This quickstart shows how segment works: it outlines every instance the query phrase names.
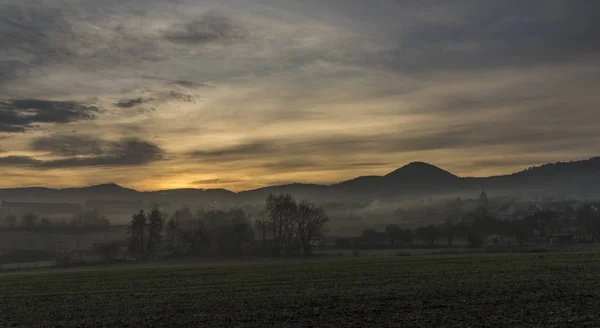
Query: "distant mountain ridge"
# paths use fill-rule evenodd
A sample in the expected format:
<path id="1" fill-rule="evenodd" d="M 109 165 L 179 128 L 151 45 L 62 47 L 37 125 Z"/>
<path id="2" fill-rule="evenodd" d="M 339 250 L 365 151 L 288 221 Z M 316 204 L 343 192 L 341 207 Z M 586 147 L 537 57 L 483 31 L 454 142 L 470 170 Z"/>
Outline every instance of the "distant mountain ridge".
<path id="1" fill-rule="evenodd" d="M 368 200 L 415 196 L 436 196 L 464 192 L 478 192 L 482 190 L 499 193 L 580 194 L 600 195 L 600 157 L 594 157 L 587 160 L 551 163 L 529 168 L 512 174 L 478 178 L 457 176 L 434 165 L 422 162 L 412 162 L 383 176 L 363 176 L 329 185 L 295 183 L 286 185 L 272 186 L 235 193 L 225 189 L 181 189 L 150 191 L 141 192 L 111 183 L 75 188 L 54 189 L 41 187 L 35 187 L 0 189 L 0 200 L 15 200 L 22 199 L 44 201 L 63 201 L 67 199 L 76 202 L 99 198 L 110 199 L 131 199 L 139 201 L 159 201 L 170 200 L 179 202 L 212 201 L 240 204 L 260 202 L 270 193 L 289 193 L 301 199 L 309 199 L 317 201 L 338 200 Z"/>

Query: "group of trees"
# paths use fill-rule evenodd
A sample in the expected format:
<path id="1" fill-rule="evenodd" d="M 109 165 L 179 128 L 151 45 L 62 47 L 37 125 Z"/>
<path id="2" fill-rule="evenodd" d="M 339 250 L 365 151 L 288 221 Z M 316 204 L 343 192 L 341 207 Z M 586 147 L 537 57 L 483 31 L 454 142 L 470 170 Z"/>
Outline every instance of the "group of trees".
<path id="1" fill-rule="evenodd" d="M 445 244 L 451 246 L 459 239 L 468 245 L 474 247 L 482 245 L 486 236 L 495 235 L 514 239 L 517 243 L 522 244 L 535 238 L 543 238 L 551 234 L 575 230 L 583 232 L 595 240 L 600 239 L 600 213 L 596 211 L 590 206 L 584 206 L 577 212 L 575 220 L 562 218 L 557 212 L 545 210 L 539 210 L 521 219 L 501 220 L 493 216 L 486 209 L 481 208 L 459 219 L 455 218 L 449 218 L 442 224 L 422 226 L 415 229 L 404 229 L 394 224 L 386 226 L 385 231 L 381 232 L 371 229 L 365 229 L 360 237 L 338 240 L 338 246 L 345 248 L 361 246 L 371 247 L 396 246 L 406 246 L 415 244 L 426 245 Z"/>
<path id="2" fill-rule="evenodd" d="M 261 219 L 256 221 L 256 228 L 260 236 L 261 248 L 266 251 L 269 250 L 272 256 L 279 256 L 283 253 L 289 255 L 301 250 L 304 255 L 311 255 L 313 244 L 315 238 L 321 235 L 323 226 L 329 219 L 325 212 L 322 208 L 308 202 L 297 203 L 290 195 L 270 195 L 266 200 L 265 209 Z"/>
<path id="3" fill-rule="evenodd" d="M 191 254 L 198 256 L 236 257 L 249 254 L 252 248 L 251 243 L 254 239 L 254 233 L 251 222 L 245 213 L 240 209 L 233 209 L 228 211 L 216 210 L 205 211 L 200 209 L 194 216 L 189 209 L 183 209 L 176 212 L 167 223 L 164 246 L 167 253 L 172 255 Z"/>
<path id="4" fill-rule="evenodd" d="M 140 259 L 153 259 L 160 253 L 167 255 L 184 255 L 230 257 L 237 257 L 247 255 L 261 255 L 278 256 L 282 254 L 289 255 L 301 252 L 306 255 L 311 255 L 314 238 L 319 236 L 328 218 L 323 209 L 307 202 L 298 203 L 289 195 L 270 195 L 267 199 L 261 217 L 253 221 L 244 211 L 238 208 L 226 211 L 220 210 L 200 210 L 194 213 L 187 209 L 178 210 L 165 222 L 166 215 L 155 208 L 148 214 L 142 211 L 133 216 L 127 231 L 128 239 L 128 247 L 132 255 Z"/>
<path id="5" fill-rule="evenodd" d="M 147 214 L 142 210 L 138 213 L 133 215 L 131 222 L 127 229 L 128 240 L 127 240 L 130 253 L 139 259 L 145 260 L 155 258 L 160 247 L 163 227 L 163 215 L 159 209 L 155 207 Z"/>
<path id="6" fill-rule="evenodd" d="M 22 228 L 35 231 L 48 232 L 68 230 L 93 230 L 102 229 L 108 227 L 110 224 L 107 218 L 101 214 L 98 210 L 95 209 L 90 211 L 85 211 L 76 215 L 69 219 L 58 219 L 52 220 L 46 217 L 41 217 L 32 213 L 25 213 L 19 217 L 18 215 L 12 214 L 5 216 L 5 226 L 11 229 Z"/>
<path id="7" fill-rule="evenodd" d="M 584 205 L 577 213 L 577 223 L 581 230 L 584 231 L 593 236 L 597 239 L 600 238 L 600 214 L 593 206 L 589 205 Z"/>

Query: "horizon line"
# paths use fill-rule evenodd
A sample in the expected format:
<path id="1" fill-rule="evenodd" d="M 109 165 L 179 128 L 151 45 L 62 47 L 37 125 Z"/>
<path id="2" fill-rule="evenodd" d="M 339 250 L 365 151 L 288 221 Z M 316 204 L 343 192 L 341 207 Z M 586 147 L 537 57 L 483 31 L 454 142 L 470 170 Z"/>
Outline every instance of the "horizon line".
<path id="1" fill-rule="evenodd" d="M 294 182 L 263 186 L 258 188 L 235 191 L 224 188 L 196 188 L 192 187 L 167 189 L 142 190 L 131 188 L 115 182 L 108 182 L 89 185 L 76 186 L 57 188 L 42 186 L 38 185 L 18 187 L 0 188 L 0 190 L 21 189 L 33 189 L 37 188 L 54 190 L 58 191 L 68 189 L 80 189 L 87 188 L 110 185 L 114 185 L 124 189 L 127 189 L 142 193 L 147 192 L 155 192 L 181 190 L 190 190 L 213 191 L 221 190 L 237 194 L 245 192 L 257 191 L 262 189 L 280 187 L 295 185 L 310 185 L 328 187 L 361 178 L 370 177 L 384 177 L 392 173 L 414 164 L 425 164 L 451 174 L 459 179 L 471 179 L 501 177 L 513 175 L 532 169 L 538 168 L 547 165 L 566 163 L 582 162 L 600 158 L 600 156 L 593 156 L 588 158 L 575 160 L 551 162 L 529 166 L 523 169 L 510 173 L 485 176 L 460 176 L 456 175 L 451 172 L 431 163 L 420 161 L 412 161 L 384 175 L 367 175 L 359 176 L 345 180 L 331 183 Z"/>

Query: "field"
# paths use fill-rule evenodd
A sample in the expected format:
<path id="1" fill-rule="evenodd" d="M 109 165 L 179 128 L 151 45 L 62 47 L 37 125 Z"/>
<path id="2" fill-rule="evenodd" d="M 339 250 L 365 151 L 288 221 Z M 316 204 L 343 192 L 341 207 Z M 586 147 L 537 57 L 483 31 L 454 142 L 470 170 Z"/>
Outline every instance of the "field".
<path id="1" fill-rule="evenodd" d="M 382 256 L 334 259 L 259 261 L 153 265 L 147 264 L 116 267 L 67 269 L 46 269 L 41 272 L 8 273 L 0 275 L 0 326 L 117 326 L 121 327 L 160 326 L 170 327 L 195 326 L 213 327 L 230 326 L 396 327 L 568 327 L 594 327 L 600 322 L 600 253 L 564 253 L 560 254 L 524 254 L 453 256 L 414 256 L 404 257 Z"/>

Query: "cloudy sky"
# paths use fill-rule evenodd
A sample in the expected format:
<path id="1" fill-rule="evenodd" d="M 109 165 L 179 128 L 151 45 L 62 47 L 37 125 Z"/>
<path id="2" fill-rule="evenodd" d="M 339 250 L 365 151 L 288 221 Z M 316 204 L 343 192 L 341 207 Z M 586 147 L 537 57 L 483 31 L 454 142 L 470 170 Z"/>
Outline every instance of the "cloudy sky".
<path id="1" fill-rule="evenodd" d="M 289 0 L 126 0 L 0 0 L 0 187 L 33 186 L 65 187 L 114 182 L 130 187 L 147 190 L 190 187 L 240 190 L 291 182 L 329 183 L 361 175 L 384 174 L 412 161 L 427 161 L 460 175 L 477 176 L 506 173 L 551 161 L 582 159 L 600 155 L 600 3 L 590 0 L 489 1 Z"/>

